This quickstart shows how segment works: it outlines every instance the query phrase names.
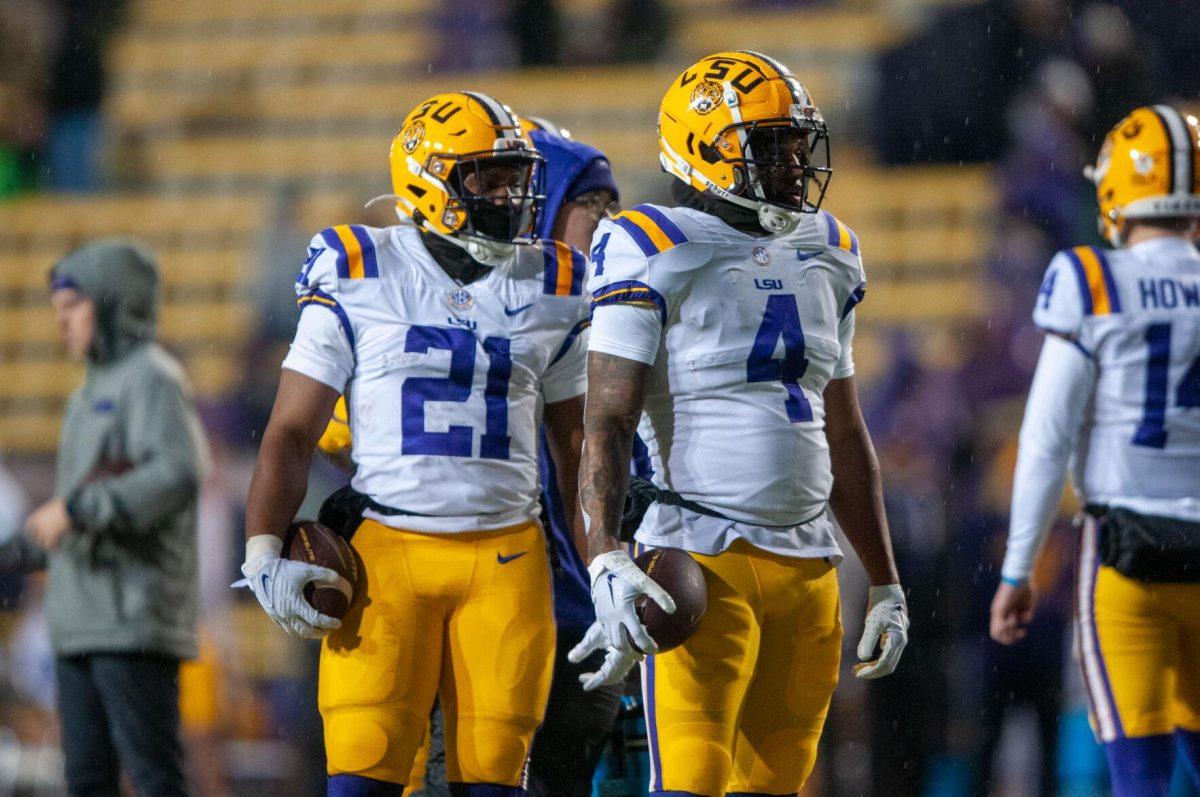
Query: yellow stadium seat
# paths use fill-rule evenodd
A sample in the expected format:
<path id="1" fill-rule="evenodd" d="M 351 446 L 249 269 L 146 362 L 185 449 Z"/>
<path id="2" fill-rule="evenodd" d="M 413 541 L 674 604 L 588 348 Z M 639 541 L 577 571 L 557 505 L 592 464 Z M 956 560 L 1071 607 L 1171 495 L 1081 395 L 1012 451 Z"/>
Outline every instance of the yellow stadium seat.
<path id="1" fill-rule="evenodd" d="M 317 2 L 296 2 L 289 0 L 174 0 L 168 3 L 157 0 L 139 0 L 132 9 L 132 17 L 140 24 L 150 25 L 222 22 L 240 24 L 271 21 L 282 22 L 294 22 L 300 20 L 362 17 L 387 13 L 424 13 L 436 8 L 435 0 L 321 0 Z"/>
<path id="2" fill-rule="evenodd" d="M 134 32 L 119 37 L 109 52 L 110 66 L 126 81 L 151 80 L 166 85 L 186 80 L 201 82 L 217 79 L 230 72 L 254 73 L 275 70 L 307 70 L 311 74 L 327 69 L 351 69 L 357 67 L 380 67 L 409 68 L 423 66 L 432 57 L 430 36 L 419 29 L 405 31 L 313 32 L 291 35 L 270 31 L 217 38 L 203 37 L 188 38 L 162 37 Z"/>

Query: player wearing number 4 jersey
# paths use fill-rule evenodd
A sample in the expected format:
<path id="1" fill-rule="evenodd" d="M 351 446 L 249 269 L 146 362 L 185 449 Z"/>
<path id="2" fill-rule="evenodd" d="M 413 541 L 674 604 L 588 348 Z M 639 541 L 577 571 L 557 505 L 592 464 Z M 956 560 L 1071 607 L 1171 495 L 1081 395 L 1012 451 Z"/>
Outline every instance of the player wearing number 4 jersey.
<path id="1" fill-rule="evenodd" d="M 1085 503 L 1078 574 L 1077 641 L 1096 735 L 1104 744 L 1117 797 L 1167 795 L 1177 748 L 1200 785 L 1200 256 L 1193 243 L 1200 234 L 1200 130 L 1195 119 L 1167 106 L 1140 107 L 1109 132 L 1091 175 L 1096 182 L 1102 230 L 1115 250 L 1079 247 L 1058 254 L 1051 263 L 1034 308 L 1034 322 L 1047 333 L 1021 428 L 1008 548 L 990 622 L 993 637 L 1006 644 L 1020 639 L 1035 607 L 1028 577 L 1059 500 L 1069 464 L 1075 489 Z"/>
<path id="2" fill-rule="evenodd" d="M 647 445 L 662 499 L 651 506 L 636 536 L 641 545 L 683 548 L 702 565 L 708 586 L 707 611 L 694 634 L 681 647 L 645 659 L 643 677 L 654 794 L 796 794 L 809 774 L 838 672 L 842 628 L 835 565 L 842 557 L 833 533 L 835 515 L 863 560 L 872 583 L 867 630 L 859 646 L 861 678 L 887 675 L 897 664 L 907 633 L 906 609 L 888 542 L 877 464 L 855 397 L 851 340 L 864 281 L 858 237 L 820 207 L 828 177 L 826 124 L 794 76 L 774 60 L 752 52 L 725 52 L 703 59 L 679 76 L 662 102 L 659 134 L 664 168 L 678 179 L 676 197 L 684 207 L 641 205 L 600 224 L 593 238 L 591 292 L 593 316 L 581 489 L 590 524 L 588 537 L 597 624 L 574 655 L 607 646 L 605 666 L 584 678 L 589 686 L 619 678 L 636 659 L 629 637 L 644 651 L 656 649 L 633 611 L 640 595 L 671 605 L 616 546 L 635 425 Z"/>
<path id="3" fill-rule="evenodd" d="M 319 636 L 331 625 L 322 650 L 319 691 L 332 795 L 400 795 L 437 694 L 445 715 L 447 778 L 455 795 L 516 796 L 532 736 L 542 717 L 550 685 L 554 640 L 550 576 L 538 505 L 538 432 L 544 416 L 548 443 L 556 458 L 566 517 L 574 518 L 583 393 L 584 257 L 562 243 L 526 244 L 540 198 L 532 184 L 540 159 L 509 110 L 484 94 L 439 94 L 410 113 L 392 147 L 393 184 L 403 224 L 383 229 L 339 225 L 314 236 L 296 287 L 303 310 L 256 468 L 247 514 L 248 552 L 243 570 L 267 611 L 292 630 Z M 278 560 L 278 536 L 299 506 L 310 458 L 339 393 L 345 393 L 356 467 L 352 486 L 369 501 L 350 543 L 361 557 L 363 578 L 343 623 L 307 613 L 295 590 L 320 572 L 290 572 L 304 565 Z"/>

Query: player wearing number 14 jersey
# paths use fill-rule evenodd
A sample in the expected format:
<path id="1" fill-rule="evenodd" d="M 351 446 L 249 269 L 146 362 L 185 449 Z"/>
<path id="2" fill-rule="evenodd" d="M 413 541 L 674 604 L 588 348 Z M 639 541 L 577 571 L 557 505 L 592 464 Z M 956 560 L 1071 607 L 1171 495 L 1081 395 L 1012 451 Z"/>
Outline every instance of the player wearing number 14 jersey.
<path id="1" fill-rule="evenodd" d="M 705 571 L 708 607 L 696 631 L 681 647 L 645 659 L 643 675 L 653 793 L 723 796 L 727 794 L 795 794 L 809 775 L 838 672 L 842 627 L 835 567 L 841 556 L 834 534 L 835 516 L 858 551 L 873 584 L 866 632 L 859 647 L 861 677 L 885 676 L 895 667 L 907 637 L 906 607 L 889 547 L 877 464 L 856 400 L 851 349 L 856 309 L 865 289 L 858 238 L 820 206 L 829 175 L 826 125 L 810 97 L 790 71 L 772 59 L 753 52 L 723 52 L 700 60 L 674 81 L 661 104 L 659 131 L 662 164 L 675 179 L 677 208 L 642 204 L 601 223 L 593 238 L 591 292 L 593 315 L 581 496 L 590 521 L 588 537 L 597 624 L 573 655 L 607 646 L 604 668 L 584 676 L 588 687 L 619 678 L 637 656 L 629 641 L 651 654 L 656 647 L 634 612 L 642 595 L 669 605 L 616 544 L 635 425 L 649 449 L 660 499 L 650 507 L 636 535 L 640 545 L 688 550 Z"/>
<path id="2" fill-rule="evenodd" d="M 1060 253 L 1050 262 L 1032 317 L 1046 335 L 1021 428 L 1008 547 L 991 615 L 991 635 L 1006 645 L 1020 640 L 1035 608 L 1028 577 L 1059 501 L 1068 469 L 1086 508 L 1082 526 L 1077 602 L 1077 647 L 1088 691 L 1093 728 L 1108 757 L 1115 796 L 1167 795 L 1177 748 L 1185 755 L 1192 776 L 1200 786 L 1200 257 L 1194 243 L 1200 235 L 1200 125 L 1168 105 L 1137 108 L 1110 131 L 1090 175 L 1096 183 L 1102 232 L 1115 249 L 1080 246 Z"/>
<path id="3" fill-rule="evenodd" d="M 383 229 L 336 225 L 314 236 L 296 287 L 303 310 L 251 487 L 247 517 L 248 549 L 244 572 L 269 614 L 301 634 L 316 635 L 337 623 L 321 616 L 288 616 L 296 594 L 279 595 L 279 581 L 303 581 L 321 574 L 284 572 L 277 559 L 278 537 L 297 508 L 312 451 L 340 392 L 346 396 L 356 469 L 352 485 L 368 502 L 350 543 L 361 557 L 364 577 L 348 614 L 324 639 L 318 698 L 324 722 L 331 795 L 400 795 L 437 694 L 445 713 L 447 777 L 456 795 L 514 795 L 549 692 L 554 645 L 550 574 L 539 516 L 539 431 L 543 421 L 559 470 L 566 515 L 573 518 L 584 383 L 582 330 L 588 313 L 581 297 L 584 256 L 561 243 L 527 243 L 540 197 L 533 183 L 540 159 L 509 109 L 484 94 L 461 92 L 435 96 L 409 114 L 391 149 L 392 177 L 403 224 Z M 277 586 L 257 588 L 264 576 Z"/>

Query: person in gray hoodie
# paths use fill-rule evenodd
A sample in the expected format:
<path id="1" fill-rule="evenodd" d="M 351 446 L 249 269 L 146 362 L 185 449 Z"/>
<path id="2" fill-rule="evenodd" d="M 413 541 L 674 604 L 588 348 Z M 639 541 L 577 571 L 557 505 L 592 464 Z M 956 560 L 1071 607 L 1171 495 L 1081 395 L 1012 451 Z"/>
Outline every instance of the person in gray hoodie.
<path id="1" fill-rule="evenodd" d="M 55 656 L 67 784 L 71 795 L 118 794 L 121 767 L 129 773 L 140 795 L 186 795 L 178 706 L 179 661 L 196 656 L 198 597 L 196 507 L 207 451 L 181 365 L 154 341 L 159 277 L 152 255 L 136 243 L 102 239 L 68 254 L 51 272 L 52 301 L 57 323 L 72 358 L 86 362 L 87 378 L 68 400 L 59 447 L 54 497 L 28 515 L 22 549 L 0 556 L 27 569 L 45 564 L 49 572 L 44 605 Z"/>

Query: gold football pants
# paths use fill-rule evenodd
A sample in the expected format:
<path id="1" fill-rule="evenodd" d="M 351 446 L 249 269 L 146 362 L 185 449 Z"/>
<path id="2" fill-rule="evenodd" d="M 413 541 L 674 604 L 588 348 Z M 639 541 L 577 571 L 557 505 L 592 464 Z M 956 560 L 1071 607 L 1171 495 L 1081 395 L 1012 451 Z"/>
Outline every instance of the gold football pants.
<path id="1" fill-rule="evenodd" d="M 533 522 L 497 531 L 447 534 L 424 534 L 398 530 L 365 519 L 351 542 L 362 559 L 362 576 L 355 599 L 340 628 L 325 637 L 320 664 L 319 703 L 324 722 L 329 773 L 358 775 L 394 783 L 406 783 L 424 735 L 435 696 L 440 693 L 445 718 L 447 774 L 449 782 L 518 785 L 533 733 L 541 721 L 550 686 L 555 645 L 549 566 L 541 528 Z"/>
<path id="2" fill-rule="evenodd" d="M 1077 600 L 1077 650 L 1089 696 L 1090 719 L 1098 739 L 1103 742 L 1173 733 L 1176 728 L 1200 733 L 1200 584 L 1151 583 L 1134 580 L 1098 562 L 1097 521 L 1088 515 L 1083 526 Z"/>
<path id="3" fill-rule="evenodd" d="M 759 549 L 739 539 L 727 551 L 715 556 L 692 555 L 704 570 L 708 593 L 707 611 L 694 635 L 681 647 L 646 659 L 642 671 L 651 762 L 651 792 L 679 792 L 720 797 L 729 792 L 788 794 L 798 791 L 813 769 L 818 742 L 838 676 L 841 636 L 840 605 L 835 569 L 824 560 L 785 557 Z"/>

